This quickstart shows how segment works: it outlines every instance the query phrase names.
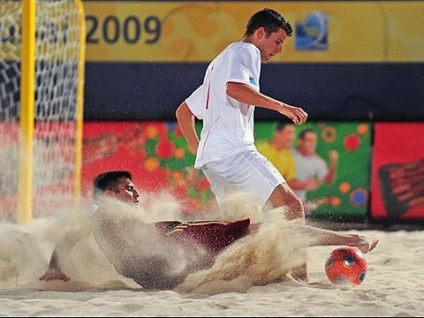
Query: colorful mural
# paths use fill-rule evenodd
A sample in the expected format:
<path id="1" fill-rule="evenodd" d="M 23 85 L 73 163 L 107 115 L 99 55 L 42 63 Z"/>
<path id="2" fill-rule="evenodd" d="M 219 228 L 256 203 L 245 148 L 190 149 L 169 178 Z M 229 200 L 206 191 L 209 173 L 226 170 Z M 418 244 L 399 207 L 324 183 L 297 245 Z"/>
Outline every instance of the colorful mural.
<path id="1" fill-rule="evenodd" d="M 143 192 L 151 192 L 167 191 L 180 201 L 186 213 L 193 213 L 202 210 L 212 196 L 208 182 L 201 172 L 193 168 L 195 156 L 190 152 L 178 126 L 173 122 L 90 122 L 85 124 L 84 131 L 82 193 L 86 197 L 91 195 L 92 181 L 97 174 L 107 170 L 128 170 L 132 172 L 135 183 Z"/>
<path id="2" fill-rule="evenodd" d="M 293 143 L 294 148 L 298 147 L 299 141 L 298 136 L 303 129 L 311 129 L 316 132 L 317 140 L 316 155 L 324 160 L 328 167 L 331 153 L 338 152 L 338 161 L 334 180 L 328 184 L 322 181 L 316 189 L 306 191 L 306 201 L 307 215 L 312 218 L 322 218 L 340 221 L 351 219 L 364 219 L 368 216 L 369 193 L 369 176 L 371 149 L 371 125 L 363 122 L 309 122 L 304 125 L 296 127 L 296 138 Z M 271 140 L 275 132 L 277 123 L 267 122 L 260 122 L 255 124 L 257 144 L 263 140 Z"/>
<path id="3" fill-rule="evenodd" d="M 83 194 L 89 196 L 93 177 L 104 170 L 121 169 L 130 170 L 134 176 L 134 180 L 142 191 L 154 192 L 167 191 L 183 203 L 186 213 L 194 213 L 203 210 L 213 196 L 208 182 L 202 172 L 193 168 L 195 156 L 190 152 L 178 126 L 173 122 L 87 122 L 84 129 Z M 318 145 L 315 152 L 327 162 L 330 151 L 338 151 L 339 161 L 335 180 L 330 184 L 322 184 L 316 190 L 306 192 L 310 217 L 322 217 L 342 220 L 353 218 L 366 218 L 368 211 L 369 169 L 371 152 L 370 139 L 370 127 L 367 123 L 351 122 L 318 122 L 296 127 L 297 133 L 306 128 L 313 128 L 318 134 Z M 271 139 L 274 133 L 276 122 L 257 122 L 255 128 L 257 142 Z M 297 147 L 297 140 L 293 146 Z M 199 122 L 197 129 L 201 128 Z"/>

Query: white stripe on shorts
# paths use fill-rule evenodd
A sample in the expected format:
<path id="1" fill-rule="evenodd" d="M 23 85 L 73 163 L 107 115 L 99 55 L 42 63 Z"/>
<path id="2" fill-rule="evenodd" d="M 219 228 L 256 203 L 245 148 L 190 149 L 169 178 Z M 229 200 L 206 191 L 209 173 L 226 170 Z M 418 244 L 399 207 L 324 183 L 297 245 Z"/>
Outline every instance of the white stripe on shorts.
<path id="1" fill-rule="evenodd" d="M 222 204 L 229 194 L 236 192 L 248 193 L 253 196 L 251 200 L 263 207 L 271 194 L 278 185 L 286 182 L 282 175 L 270 161 L 257 151 L 252 150 L 237 154 L 216 162 L 211 162 L 203 166 L 202 169 L 211 186 L 211 189 L 215 195 L 220 205 Z"/>

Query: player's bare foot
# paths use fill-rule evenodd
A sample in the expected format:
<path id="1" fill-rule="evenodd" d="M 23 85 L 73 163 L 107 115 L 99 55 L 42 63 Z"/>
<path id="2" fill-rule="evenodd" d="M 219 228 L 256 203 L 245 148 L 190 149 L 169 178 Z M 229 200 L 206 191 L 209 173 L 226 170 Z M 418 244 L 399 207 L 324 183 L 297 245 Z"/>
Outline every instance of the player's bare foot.
<path id="1" fill-rule="evenodd" d="M 379 241 L 378 239 L 369 239 L 362 236 L 356 235 L 358 240 L 358 242 L 356 245 L 356 246 L 359 250 L 365 254 L 373 250 L 377 245 Z"/>

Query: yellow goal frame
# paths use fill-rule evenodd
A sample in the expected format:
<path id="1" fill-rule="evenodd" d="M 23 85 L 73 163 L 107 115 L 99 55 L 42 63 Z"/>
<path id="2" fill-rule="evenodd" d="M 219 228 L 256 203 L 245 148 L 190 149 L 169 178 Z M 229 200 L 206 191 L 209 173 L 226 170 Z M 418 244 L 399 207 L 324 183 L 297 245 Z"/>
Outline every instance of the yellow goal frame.
<path id="1" fill-rule="evenodd" d="M 22 1 L 22 39 L 21 68 L 20 115 L 19 152 L 18 197 L 18 210 L 17 223 L 27 223 L 31 222 L 33 218 L 32 207 L 32 188 L 33 164 L 34 111 L 35 103 L 34 99 L 35 77 L 36 19 L 36 7 L 37 1 Z M 74 0 L 79 13 L 81 30 L 80 33 L 80 44 L 78 74 L 77 99 L 76 112 L 76 126 L 75 147 L 76 151 L 75 166 L 74 192 L 75 204 L 78 204 L 80 196 L 81 190 L 82 151 L 83 125 L 83 94 L 85 70 L 84 64 L 85 58 L 85 40 L 86 32 L 84 8 L 81 0 Z"/>

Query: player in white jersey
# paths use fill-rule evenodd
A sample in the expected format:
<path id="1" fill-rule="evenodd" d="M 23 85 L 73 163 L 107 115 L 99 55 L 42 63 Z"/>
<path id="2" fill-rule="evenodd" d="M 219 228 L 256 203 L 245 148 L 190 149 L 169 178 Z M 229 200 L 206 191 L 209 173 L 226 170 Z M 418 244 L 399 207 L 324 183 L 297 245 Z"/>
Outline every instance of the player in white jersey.
<path id="1" fill-rule="evenodd" d="M 322 183 L 331 184 L 335 180 L 338 162 L 338 152 L 334 150 L 329 152 L 329 167 L 325 160 L 316 153 L 317 141 L 317 134 L 314 129 L 308 128 L 302 130 L 299 134 L 298 148 L 292 150 L 295 158 L 297 175 L 299 180 L 305 184 L 315 184 L 312 188 L 305 187 L 296 189 L 296 193 L 303 202 L 306 202 L 306 190 L 316 190 Z"/>
<path id="2" fill-rule="evenodd" d="M 179 125 L 188 143 L 190 150 L 196 154 L 195 167 L 201 169 L 209 181 L 218 203 L 222 207 L 227 195 L 234 192 L 247 192 L 256 198 L 258 204 L 265 209 L 282 207 L 286 209 L 287 219 L 305 219 L 303 204 L 271 162 L 258 152 L 254 144 L 254 111 L 256 106 L 275 111 L 287 117 L 299 125 L 306 122 L 308 114 L 301 108 L 290 105 L 261 93 L 259 87 L 261 68 L 261 63 L 265 63 L 281 52 L 286 39 L 292 36 L 292 27 L 279 13 L 272 9 L 266 8 L 252 15 L 247 24 L 245 33 L 241 41 L 230 44 L 209 64 L 202 85 L 191 94 L 177 109 L 176 116 Z M 203 121 L 203 126 L 199 140 L 194 124 L 196 118 Z M 297 276 L 303 280 L 307 280 L 306 264 Z"/>

